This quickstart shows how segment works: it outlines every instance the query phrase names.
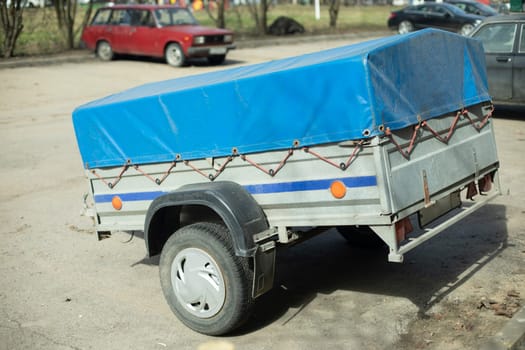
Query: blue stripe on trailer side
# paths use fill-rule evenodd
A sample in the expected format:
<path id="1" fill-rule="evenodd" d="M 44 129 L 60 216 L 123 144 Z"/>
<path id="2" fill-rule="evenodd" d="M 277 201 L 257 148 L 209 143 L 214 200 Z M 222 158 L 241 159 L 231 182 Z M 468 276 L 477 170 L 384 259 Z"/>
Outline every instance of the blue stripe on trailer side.
<path id="1" fill-rule="evenodd" d="M 116 196 L 120 197 L 122 201 L 138 201 L 153 200 L 161 195 L 167 193 L 162 191 L 153 191 L 151 192 L 139 192 L 125 193 L 105 194 L 95 195 L 94 198 L 95 202 L 99 203 L 110 202 Z"/>
<path id="2" fill-rule="evenodd" d="M 377 181 L 375 176 L 362 176 L 360 177 L 337 178 L 333 179 L 314 180 L 294 182 L 290 182 L 270 184 L 261 184 L 244 186 L 247 191 L 252 194 L 261 194 L 276 193 L 289 192 L 308 191 L 328 189 L 333 181 L 341 181 L 349 188 L 373 186 L 377 186 Z"/>
<path id="3" fill-rule="evenodd" d="M 351 188 L 375 186 L 377 185 L 377 180 L 375 176 L 362 176 L 358 177 L 354 177 L 314 180 L 265 184 L 249 185 L 243 186 L 250 194 L 265 194 L 289 192 L 311 191 L 318 190 L 324 190 L 329 188 L 332 182 L 336 181 L 340 181 L 344 183 L 346 187 Z M 107 194 L 94 195 L 95 202 L 100 203 L 111 202 L 115 196 L 119 196 L 122 201 L 138 201 L 153 200 L 159 196 L 166 193 L 161 191 L 154 191 L 150 192 L 143 192 Z"/>

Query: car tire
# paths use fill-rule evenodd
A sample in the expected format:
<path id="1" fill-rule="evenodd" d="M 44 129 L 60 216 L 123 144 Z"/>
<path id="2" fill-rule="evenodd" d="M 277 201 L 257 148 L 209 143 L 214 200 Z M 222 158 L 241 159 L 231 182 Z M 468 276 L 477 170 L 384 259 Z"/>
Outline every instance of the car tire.
<path id="1" fill-rule="evenodd" d="M 474 29 L 475 28 L 474 25 L 467 23 L 468 24 L 464 24 L 460 29 L 459 34 L 463 36 L 466 36 L 471 33 Z"/>
<path id="2" fill-rule="evenodd" d="M 169 43 L 171 44 L 168 44 L 165 50 L 165 59 L 167 63 L 171 66 L 175 67 L 179 67 L 184 66 L 186 62 L 186 58 L 182 49 L 179 44 L 173 43 Z"/>
<path id="3" fill-rule="evenodd" d="M 174 313 L 186 326 L 198 332 L 209 335 L 221 335 L 236 329 L 246 321 L 250 315 L 253 305 L 253 301 L 251 293 L 253 272 L 250 268 L 248 259 L 235 255 L 232 240 L 228 231 L 224 226 L 213 223 L 197 223 L 183 227 L 174 233 L 167 241 L 162 250 L 159 266 L 161 286 L 167 302 Z"/>
<path id="4" fill-rule="evenodd" d="M 211 55 L 213 56 L 208 56 L 208 58 L 207 59 L 210 64 L 214 65 L 218 65 L 222 64 L 225 60 L 226 55 Z"/>
<path id="5" fill-rule="evenodd" d="M 111 61 L 114 57 L 114 53 L 112 48 L 110 44 L 106 41 L 99 41 L 101 42 L 97 43 L 96 52 L 97 57 L 103 61 Z"/>
<path id="6" fill-rule="evenodd" d="M 398 33 L 401 34 L 405 34 L 414 31 L 414 28 L 413 23 L 407 20 L 403 20 L 403 21 L 399 23 L 398 28 Z"/>

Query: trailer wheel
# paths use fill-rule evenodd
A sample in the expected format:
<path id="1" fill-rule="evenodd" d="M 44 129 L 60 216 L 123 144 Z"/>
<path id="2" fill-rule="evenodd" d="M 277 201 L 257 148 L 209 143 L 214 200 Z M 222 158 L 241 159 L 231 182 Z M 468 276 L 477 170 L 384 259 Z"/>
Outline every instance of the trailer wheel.
<path id="1" fill-rule="evenodd" d="M 251 287 L 253 273 L 249 267 L 248 259 L 236 256 L 228 230 L 222 225 L 210 223 L 196 223 L 182 228 L 175 232 L 168 240 L 162 250 L 159 266 L 160 270 L 160 280 L 163 292 L 169 305 L 178 318 L 188 327 L 198 332 L 210 335 L 220 335 L 231 331 L 238 327 L 248 319 L 253 305 L 253 300 L 251 296 Z"/>

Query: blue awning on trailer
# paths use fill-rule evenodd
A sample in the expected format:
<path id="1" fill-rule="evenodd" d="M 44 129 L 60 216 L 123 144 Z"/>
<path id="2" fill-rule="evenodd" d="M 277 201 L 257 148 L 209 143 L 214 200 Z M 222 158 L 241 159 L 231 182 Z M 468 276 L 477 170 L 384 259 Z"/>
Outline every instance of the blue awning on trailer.
<path id="1" fill-rule="evenodd" d="M 243 154 L 302 146 L 368 138 L 381 135 L 386 127 L 395 130 L 478 103 L 489 100 L 483 49 L 480 42 L 451 33 L 430 29 L 403 35 L 398 35 L 296 57 L 148 84 L 106 97 L 79 107 L 73 112 L 73 122 L 82 159 L 86 168 L 120 166 L 126 163 L 141 164 L 174 161 L 178 155 L 182 160 L 231 155 L 233 149 Z"/>

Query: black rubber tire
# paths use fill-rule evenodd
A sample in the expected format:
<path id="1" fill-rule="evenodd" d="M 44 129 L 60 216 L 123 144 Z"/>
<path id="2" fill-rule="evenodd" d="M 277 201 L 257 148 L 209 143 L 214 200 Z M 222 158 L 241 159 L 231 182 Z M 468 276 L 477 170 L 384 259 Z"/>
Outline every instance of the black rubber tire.
<path id="1" fill-rule="evenodd" d="M 211 335 L 220 335 L 230 332 L 239 327 L 249 318 L 253 307 L 253 299 L 251 295 L 253 272 L 250 268 L 248 258 L 236 257 L 229 232 L 224 226 L 213 223 L 197 223 L 180 228 L 170 237 L 164 246 L 161 254 L 159 266 L 161 286 L 167 302 L 176 316 L 188 327 L 200 333 Z M 192 249 L 198 249 L 213 258 L 223 278 L 225 291 L 224 303 L 216 314 L 205 317 L 198 317 L 189 310 L 190 305 L 178 298 L 172 283 L 172 265 L 179 253 L 183 254 Z M 204 290 L 196 292 L 193 288 L 192 292 L 205 294 Z M 178 278 L 179 265 L 175 264 Z"/>
<path id="2" fill-rule="evenodd" d="M 226 55 L 211 55 L 213 56 L 208 56 L 208 58 L 207 59 L 210 64 L 214 65 L 218 65 L 222 64 L 225 60 Z"/>
<path id="3" fill-rule="evenodd" d="M 370 228 L 367 226 L 340 226 L 336 228 L 341 235 L 349 244 L 361 247 L 377 249 L 381 249 L 386 247 L 386 243 Z"/>

